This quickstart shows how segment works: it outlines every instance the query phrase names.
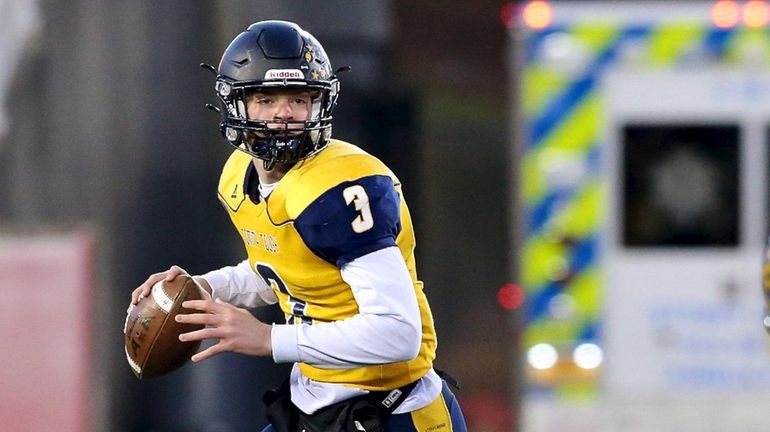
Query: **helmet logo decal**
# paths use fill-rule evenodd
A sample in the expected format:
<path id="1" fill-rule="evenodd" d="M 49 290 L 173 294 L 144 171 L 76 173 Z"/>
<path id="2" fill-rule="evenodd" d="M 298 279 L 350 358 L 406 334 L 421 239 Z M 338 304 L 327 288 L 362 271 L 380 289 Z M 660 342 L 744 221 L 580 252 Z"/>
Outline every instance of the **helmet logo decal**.
<path id="1" fill-rule="evenodd" d="M 264 79 L 268 80 L 273 79 L 304 79 L 304 74 L 300 70 L 294 69 L 270 69 L 266 71 Z"/>

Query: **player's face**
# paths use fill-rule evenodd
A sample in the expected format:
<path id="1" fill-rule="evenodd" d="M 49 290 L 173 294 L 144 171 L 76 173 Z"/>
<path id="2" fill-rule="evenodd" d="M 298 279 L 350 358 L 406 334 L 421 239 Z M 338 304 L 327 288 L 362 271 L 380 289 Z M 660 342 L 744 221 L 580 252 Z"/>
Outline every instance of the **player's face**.
<path id="1" fill-rule="evenodd" d="M 250 119 L 268 121 L 270 120 L 302 122 L 307 120 L 311 110 L 312 101 L 311 92 L 302 90 L 277 90 L 273 91 L 254 92 L 248 99 L 247 112 Z M 289 123 L 288 129 L 302 129 L 304 124 L 298 123 Z M 276 123 L 267 123 L 268 128 L 282 128 L 284 124 Z"/>

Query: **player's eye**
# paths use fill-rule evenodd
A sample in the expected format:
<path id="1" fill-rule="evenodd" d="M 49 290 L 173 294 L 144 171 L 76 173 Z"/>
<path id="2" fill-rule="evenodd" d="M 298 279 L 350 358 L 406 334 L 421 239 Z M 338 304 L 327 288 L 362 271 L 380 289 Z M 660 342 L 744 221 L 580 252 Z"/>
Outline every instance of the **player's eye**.
<path id="1" fill-rule="evenodd" d="M 266 105 L 272 103 L 273 103 L 274 97 L 271 96 L 266 94 L 260 94 L 258 93 L 253 95 L 250 99 L 250 102 L 254 104 L 261 105 Z"/>

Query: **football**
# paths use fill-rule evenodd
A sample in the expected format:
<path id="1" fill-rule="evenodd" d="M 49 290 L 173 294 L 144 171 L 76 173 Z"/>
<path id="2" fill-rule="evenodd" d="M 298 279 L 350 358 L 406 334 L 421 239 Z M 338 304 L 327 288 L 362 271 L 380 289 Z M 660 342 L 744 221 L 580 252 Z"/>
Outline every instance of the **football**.
<path id="1" fill-rule="evenodd" d="M 166 281 L 157 282 L 152 288 L 151 295 L 146 298 L 141 298 L 139 302 L 129 308 L 124 327 L 124 336 L 125 350 L 128 362 L 134 373 L 140 380 L 163 376 L 179 368 L 186 363 L 199 348 L 201 341 L 189 342 L 181 342 L 178 338 L 179 334 L 201 329 L 205 326 L 179 323 L 175 321 L 175 315 L 195 312 L 181 306 L 184 301 L 202 299 L 200 288 L 190 276 L 180 275 L 170 282 Z"/>

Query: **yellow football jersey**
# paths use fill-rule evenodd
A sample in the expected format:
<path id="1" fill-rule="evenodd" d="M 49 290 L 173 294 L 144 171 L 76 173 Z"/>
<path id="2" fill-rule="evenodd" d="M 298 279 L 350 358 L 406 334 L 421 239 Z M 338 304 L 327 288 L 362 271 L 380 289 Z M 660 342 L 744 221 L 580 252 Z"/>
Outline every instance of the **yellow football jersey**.
<path id="1" fill-rule="evenodd" d="M 298 163 L 282 178 L 266 201 L 254 202 L 247 192 L 249 185 L 257 184 L 251 156 L 236 150 L 226 163 L 220 179 L 218 194 L 244 242 L 252 269 L 274 289 L 288 323 L 303 325 L 334 321 L 349 318 L 359 312 L 350 287 L 341 278 L 340 267 L 356 258 L 389 246 L 398 246 L 410 272 L 422 320 L 422 341 L 418 356 L 410 361 L 350 369 L 325 369 L 301 363 L 300 368 L 304 375 L 317 381 L 346 384 L 370 390 L 385 390 L 399 387 L 420 378 L 432 367 L 436 346 L 436 338 L 432 316 L 421 282 L 417 279 L 414 255 L 415 240 L 410 215 L 402 195 L 399 180 L 382 162 L 353 145 L 333 139 L 321 152 Z"/>

